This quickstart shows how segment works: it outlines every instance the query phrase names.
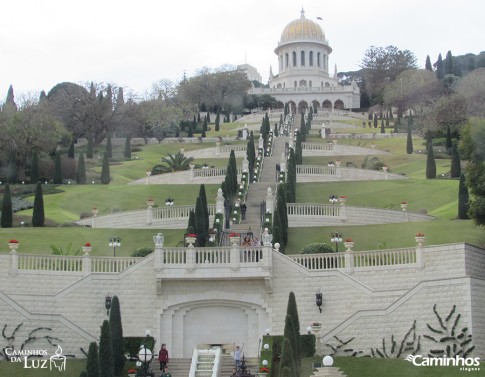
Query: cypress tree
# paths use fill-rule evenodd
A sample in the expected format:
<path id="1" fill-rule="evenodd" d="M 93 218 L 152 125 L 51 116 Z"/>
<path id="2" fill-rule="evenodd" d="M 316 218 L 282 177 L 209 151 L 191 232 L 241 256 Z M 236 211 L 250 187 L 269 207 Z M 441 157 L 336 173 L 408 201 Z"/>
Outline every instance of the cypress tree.
<path id="1" fill-rule="evenodd" d="M 200 123 L 201 119 L 200 112 L 198 112 L 197 115 L 197 122 Z"/>
<path id="2" fill-rule="evenodd" d="M 453 57 L 451 51 L 449 50 L 446 55 L 445 59 L 444 68 L 444 74 L 446 75 L 451 74 L 449 75 L 454 74 L 453 59 Z"/>
<path id="3" fill-rule="evenodd" d="M 384 120 L 382 117 L 381 121 L 381 125 L 380 130 L 381 133 L 385 133 L 385 127 Z"/>
<path id="4" fill-rule="evenodd" d="M 189 122 L 188 134 L 187 137 L 193 137 L 193 131 L 194 131 L 193 127 L 193 123 L 191 123 Z"/>
<path id="5" fill-rule="evenodd" d="M 4 189 L 2 205 L 1 218 L 0 224 L 2 228 L 11 228 L 13 224 L 13 215 L 12 202 L 9 184 L 7 182 Z"/>
<path id="6" fill-rule="evenodd" d="M 78 159 L 77 172 L 77 183 L 80 184 L 85 184 L 87 179 L 86 177 L 86 173 L 85 166 L 84 155 L 82 151 L 79 155 Z"/>
<path id="7" fill-rule="evenodd" d="M 127 136 L 125 140 L 124 157 L 128 159 L 131 159 L 131 137 L 129 136 Z"/>
<path id="8" fill-rule="evenodd" d="M 109 184 L 110 182 L 110 171 L 109 162 L 106 150 L 104 153 L 102 166 L 101 179 L 100 179 L 102 184 Z"/>
<path id="9" fill-rule="evenodd" d="M 35 193 L 33 208 L 32 222 L 32 226 L 35 227 L 43 227 L 44 225 L 45 219 L 44 208 L 43 195 L 42 186 L 40 182 L 37 182 Z"/>
<path id="10" fill-rule="evenodd" d="M 299 375 L 299 334 L 297 334 L 291 315 L 287 314 L 285 318 L 284 338 L 289 340 L 292 352 L 294 365 L 295 366 L 294 371 L 295 376 L 298 377 Z"/>
<path id="11" fill-rule="evenodd" d="M 432 179 L 436 178 L 436 163 L 434 157 L 433 147 L 432 140 L 430 140 L 428 144 L 427 152 L 426 173 L 426 178 L 428 179 Z"/>
<path id="12" fill-rule="evenodd" d="M 30 175 L 30 179 L 31 183 L 35 183 L 38 182 L 40 177 L 39 172 L 39 166 L 38 153 L 35 151 L 34 150 L 31 161 Z"/>
<path id="13" fill-rule="evenodd" d="M 74 159 L 75 156 L 74 141 L 75 140 L 71 140 L 71 141 L 68 148 L 67 154 L 68 158 Z"/>
<path id="14" fill-rule="evenodd" d="M 299 370 L 301 361 L 300 342 L 299 343 L 300 333 L 300 327 L 298 311 L 297 307 L 296 298 L 294 292 L 290 292 L 287 305 L 287 317 L 291 318 L 296 340 L 296 347 L 292 348 L 295 354 L 295 362 L 297 375 L 299 374 Z M 286 322 L 285 324 L 285 333 L 286 331 Z"/>
<path id="15" fill-rule="evenodd" d="M 93 159 L 93 139 L 92 135 L 89 135 L 87 138 L 87 146 L 86 157 L 89 159 Z"/>
<path id="16" fill-rule="evenodd" d="M 209 213 L 208 208 L 207 197 L 205 187 L 205 185 L 201 183 L 199 191 L 199 196 L 201 199 L 202 208 L 203 212 L 204 224 L 204 229 L 207 231 L 209 227 L 210 223 L 209 222 Z"/>
<path id="17" fill-rule="evenodd" d="M 79 377 L 88 377 L 87 371 L 83 370 L 82 372 L 81 370 Z"/>
<path id="18" fill-rule="evenodd" d="M 428 54 L 426 58 L 425 69 L 431 72 L 433 71 L 432 65 L 430 59 L 429 55 Z"/>
<path id="19" fill-rule="evenodd" d="M 436 68 L 436 75 L 439 80 L 443 79 L 444 73 L 443 61 L 442 59 L 441 52 L 438 57 Z"/>
<path id="20" fill-rule="evenodd" d="M 5 104 L 7 107 L 12 109 L 15 111 L 17 111 L 17 106 L 14 99 L 14 92 L 13 87 L 14 86 L 10 85 L 8 90 L 6 99 Z"/>
<path id="21" fill-rule="evenodd" d="M 107 133 L 106 150 L 108 157 L 108 158 L 112 158 L 112 147 L 111 134 L 109 133 Z"/>
<path id="22" fill-rule="evenodd" d="M 54 182 L 54 184 L 62 184 L 63 178 L 62 172 L 61 157 L 59 151 L 56 151 L 55 158 Z"/>
<path id="23" fill-rule="evenodd" d="M 280 377 L 283 373 L 283 369 L 286 368 L 290 369 L 290 376 L 292 377 L 296 377 L 295 369 L 296 367 L 294 364 L 294 359 L 291 344 L 289 339 L 288 338 L 284 338 L 282 344 L 281 351 L 280 368 L 279 373 Z"/>
<path id="24" fill-rule="evenodd" d="M 413 154 L 413 145 L 412 136 L 411 127 L 408 123 L 407 138 L 406 150 L 407 154 Z"/>
<path id="25" fill-rule="evenodd" d="M 463 172 L 460 176 L 459 184 L 458 197 L 458 219 L 469 219 L 468 213 L 469 205 L 469 194 L 468 189 L 466 185 L 465 178 Z"/>
<path id="26" fill-rule="evenodd" d="M 100 377 L 114 377 L 113 349 L 113 346 L 111 336 L 110 325 L 108 320 L 104 320 L 104 321 L 101 327 L 101 332 L 99 346 L 99 355 Z"/>
<path id="27" fill-rule="evenodd" d="M 278 225 L 274 225 L 274 218 L 273 221 L 273 227 L 272 225 L 273 236 L 272 241 L 274 246 L 277 243 L 281 244 L 280 245 L 279 252 L 283 254 L 284 254 L 284 244 L 282 241 L 281 231 L 279 226 Z M 272 215 L 275 216 L 276 210 L 275 213 Z"/>
<path id="28" fill-rule="evenodd" d="M 373 120 L 373 124 L 374 128 L 377 128 L 378 126 L 378 120 L 377 113 L 374 113 Z"/>
<path id="29" fill-rule="evenodd" d="M 235 195 L 237 192 L 238 183 L 237 180 L 237 166 L 236 161 L 235 154 L 234 150 L 231 150 L 229 158 L 228 169 L 230 169 L 231 187 L 231 195 Z"/>
<path id="30" fill-rule="evenodd" d="M 210 113 L 211 112 L 207 111 L 207 122 L 210 123 Z"/>
<path id="31" fill-rule="evenodd" d="M 206 243 L 206 239 L 207 229 L 205 229 L 205 225 L 204 214 L 202 206 L 202 201 L 200 197 L 197 197 L 195 209 L 195 225 L 196 223 L 195 229 L 197 236 L 197 245 L 200 247 L 204 247 Z"/>
<path id="32" fill-rule="evenodd" d="M 277 200 L 277 204 L 278 214 L 280 218 L 280 229 L 283 242 L 285 246 L 287 245 L 288 241 L 288 229 L 287 216 L 286 205 L 284 201 L 284 199 L 278 192 Z"/>
<path id="33" fill-rule="evenodd" d="M 188 224 L 186 232 L 189 233 L 195 233 L 196 231 L 196 223 L 195 212 L 194 210 L 190 210 L 189 215 Z"/>
<path id="34" fill-rule="evenodd" d="M 123 336 L 123 332 L 119 300 L 117 296 L 113 296 L 112 301 L 112 306 L 110 310 L 109 320 L 113 350 L 114 374 L 116 376 L 121 376 L 126 360 L 124 352 Z"/>
<path id="35" fill-rule="evenodd" d="M 457 178 L 461 176 L 461 161 L 460 156 L 456 142 L 453 142 L 452 145 L 451 163 L 451 167 L 450 172 L 451 178 Z"/>
<path id="36" fill-rule="evenodd" d="M 204 117 L 203 128 L 203 132 L 206 132 L 208 130 L 208 126 L 207 117 Z"/>
<path id="37" fill-rule="evenodd" d="M 87 356 L 86 369 L 87 377 L 99 377 L 100 369 L 98 354 L 98 347 L 96 342 L 91 342 L 89 346 L 88 354 Z"/>

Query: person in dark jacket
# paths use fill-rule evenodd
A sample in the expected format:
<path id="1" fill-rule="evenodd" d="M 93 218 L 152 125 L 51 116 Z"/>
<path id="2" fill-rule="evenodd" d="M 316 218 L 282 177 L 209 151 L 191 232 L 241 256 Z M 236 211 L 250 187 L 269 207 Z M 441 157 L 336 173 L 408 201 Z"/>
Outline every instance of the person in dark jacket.
<path id="1" fill-rule="evenodd" d="M 165 366 L 168 364 L 169 358 L 168 351 L 166 348 L 166 344 L 162 344 L 162 346 L 159 352 L 159 355 L 158 360 L 160 364 L 160 370 L 162 370 L 163 371 Z"/>

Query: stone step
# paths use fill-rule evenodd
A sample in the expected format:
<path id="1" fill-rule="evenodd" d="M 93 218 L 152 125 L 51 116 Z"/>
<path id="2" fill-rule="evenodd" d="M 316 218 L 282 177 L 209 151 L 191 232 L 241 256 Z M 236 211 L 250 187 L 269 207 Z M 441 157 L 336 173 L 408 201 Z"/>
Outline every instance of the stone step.
<path id="1" fill-rule="evenodd" d="M 347 377 L 339 368 L 335 367 L 321 367 L 323 368 L 318 368 L 314 371 L 312 376 L 319 377 Z"/>

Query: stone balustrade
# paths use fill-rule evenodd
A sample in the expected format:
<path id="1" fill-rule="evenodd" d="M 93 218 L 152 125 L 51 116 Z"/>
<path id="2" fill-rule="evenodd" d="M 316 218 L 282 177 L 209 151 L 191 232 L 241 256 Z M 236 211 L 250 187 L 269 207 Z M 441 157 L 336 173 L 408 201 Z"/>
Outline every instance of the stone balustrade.
<path id="1" fill-rule="evenodd" d="M 236 144 L 234 145 L 221 145 L 218 147 L 218 151 L 221 153 L 230 153 L 232 149 L 235 152 L 246 152 L 247 148 L 247 144 Z"/>
<path id="2" fill-rule="evenodd" d="M 333 151 L 335 146 L 333 142 L 327 143 L 318 143 L 302 142 L 301 144 L 303 152 L 304 151 Z"/>
<path id="3" fill-rule="evenodd" d="M 287 212 L 288 216 L 323 217 L 341 217 L 345 215 L 342 207 L 338 205 L 330 205 L 314 203 L 287 203 Z"/>
<path id="4" fill-rule="evenodd" d="M 195 205 L 186 205 L 184 206 L 170 206 L 151 208 L 152 214 L 152 219 L 188 219 L 191 210 L 195 210 Z M 209 216 L 213 216 L 216 212 L 216 208 L 215 204 L 208 205 Z"/>
<path id="5" fill-rule="evenodd" d="M 218 168 L 210 168 L 194 169 L 192 173 L 193 174 L 193 178 L 201 178 L 220 177 L 224 177 L 226 174 L 227 168 L 225 167 L 222 167 Z M 237 171 L 238 175 L 241 175 L 242 171 L 242 169 L 237 167 Z"/>
<path id="6" fill-rule="evenodd" d="M 332 166 L 310 165 L 297 165 L 296 168 L 297 175 L 323 175 L 336 176 L 337 174 L 337 168 L 336 166 Z"/>
<path id="7" fill-rule="evenodd" d="M 415 268 L 422 268 L 422 248 L 409 248 L 381 250 L 356 252 L 350 251 L 338 253 L 329 253 L 309 254 L 289 255 L 288 257 L 302 266 L 310 270 L 329 270 L 342 269 L 346 272 L 352 272 L 355 270 L 360 270 L 382 268 L 386 268 L 394 266 L 407 266 Z"/>
<path id="8" fill-rule="evenodd" d="M 92 272 L 103 273 L 118 273 L 123 271 L 142 260 L 142 258 L 136 257 L 91 257 L 90 255 L 80 256 L 37 255 L 33 254 L 23 254 L 11 253 L 12 264 L 11 264 L 13 272 L 18 273 L 24 271 L 33 272 L 31 271 L 42 272 L 57 272 L 78 273 L 86 275 Z"/>

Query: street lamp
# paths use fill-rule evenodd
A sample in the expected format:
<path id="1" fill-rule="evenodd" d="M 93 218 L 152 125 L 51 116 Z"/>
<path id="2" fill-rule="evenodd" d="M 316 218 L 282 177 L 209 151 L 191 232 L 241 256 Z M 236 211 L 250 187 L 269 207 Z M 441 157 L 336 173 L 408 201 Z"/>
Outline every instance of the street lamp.
<path id="1" fill-rule="evenodd" d="M 337 253 L 338 251 L 338 246 L 339 242 L 342 242 L 342 238 L 343 234 L 339 232 L 333 232 L 331 235 L 331 242 L 335 243 L 335 248 Z"/>
<path id="2" fill-rule="evenodd" d="M 148 376 L 148 366 L 153 356 L 152 352 L 149 348 L 148 349 L 146 344 L 150 335 L 150 333 L 147 329 L 146 333 L 145 344 L 141 346 L 137 356 L 140 362 L 143 363 L 143 376 Z"/>
<path id="3" fill-rule="evenodd" d="M 121 242 L 121 238 L 117 236 L 112 236 L 109 241 L 109 247 L 112 247 L 113 249 L 113 256 L 116 257 L 116 247 L 120 247 L 121 245 L 120 240 Z"/>
<path id="4" fill-rule="evenodd" d="M 330 195 L 329 196 L 329 202 L 333 205 L 332 210 L 332 215 L 335 215 L 335 206 L 339 199 L 337 195 L 333 194 L 332 194 Z"/>

